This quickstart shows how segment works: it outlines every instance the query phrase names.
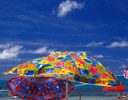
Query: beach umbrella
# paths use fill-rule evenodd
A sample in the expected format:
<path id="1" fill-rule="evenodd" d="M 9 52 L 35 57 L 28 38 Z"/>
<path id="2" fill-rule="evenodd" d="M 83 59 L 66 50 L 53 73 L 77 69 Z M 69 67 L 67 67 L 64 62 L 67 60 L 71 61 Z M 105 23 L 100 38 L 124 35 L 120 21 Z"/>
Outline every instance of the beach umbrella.
<path id="1" fill-rule="evenodd" d="M 124 78 L 128 79 L 128 68 L 125 69 L 123 75 L 124 73 Z M 128 87 L 125 92 L 128 93 Z"/>
<path id="2" fill-rule="evenodd" d="M 124 76 L 127 80 L 128 78 L 128 69 L 127 67 L 124 71 Z"/>
<path id="3" fill-rule="evenodd" d="M 7 81 L 7 85 L 5 86 L 9 87 L 10 91 L 10 95 L 19 97 L 20 98 L 24 100 L 57 100 L 64 99 L 65 95 L 66 95 L 65 92 L 66 89 L 65 88 L 66 81 L 62 79 L 58 79 L 49 77 L 26 77 L 18 76 L 13 78 L 12 78 Z M 69 87 L 68 91 L 69 95 L 74 89 L 75 91 L 75 88 L 70 81 L 69 83 L 68 81 L 68 89 Z"/>
<path id="4" fill-rule="evenodd" d="M 11 74 L 9 73 L 15 74 L 13 73 L 18 74 L 22 76 L 40 77 L 51 77 L 60 78 L 66 79 L 66 82 L 71 81 L 81 82 L 86 83 L 97 85 L 106 86 L 114 84 L 118 85 L 118 81 L 111 71 L 107 70 L 102 64 L 95 59 L 91 57 L 87 56 L 85 52 L 70 52 L 66 51 L 64 52 L 53 52 L 49 54 L 50 55 L 44 57 L 38 58 L 28 61 L 13 68 L 9 71 L 4 73 L 5 74 Z M 68 90 L 68 87 L 67 88 Z"/>
<path id="5" fill-rule="evenodd" d="M 105 86 L 107 87 L 103 88 L 103 91 L 119 91 L 123 92 L 127 90 L 126 89 L 119 81 L 119 86 Z"/>
<path id="6" fill-rule="evenodd" d="M 122 82 L 119 82 L 119 86 L 105 86 L 107 87 L 103 88 L 103 91 L 111 91 L 116 92 L 116 96 L 117 96 L 117 92 L 122 92 L 126 91 L 126 88 L 120 83 Z M 123 99 L 120 100 L 126 100 L 126 98 L 123 98 Z M 117 98 L 121 98 L 120 96 Z"/>

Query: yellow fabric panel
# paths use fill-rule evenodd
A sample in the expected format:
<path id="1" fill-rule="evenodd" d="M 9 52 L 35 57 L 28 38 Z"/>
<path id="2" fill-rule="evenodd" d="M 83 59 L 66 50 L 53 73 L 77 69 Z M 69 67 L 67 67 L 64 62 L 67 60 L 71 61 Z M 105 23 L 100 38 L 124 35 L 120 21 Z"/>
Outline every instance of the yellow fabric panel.
<path id="1" fill-rule="evenodd" d="M 48 60 L 43 60 L 38 64 L 48 64 Z"/>
<path id="2" fill-rule="evenodd" d="M 78 68 L 80 68 L 84 69 L 84 66 L 81 64 L 79 64 L 81 63 L 76 61 L 75 63 Z"/>

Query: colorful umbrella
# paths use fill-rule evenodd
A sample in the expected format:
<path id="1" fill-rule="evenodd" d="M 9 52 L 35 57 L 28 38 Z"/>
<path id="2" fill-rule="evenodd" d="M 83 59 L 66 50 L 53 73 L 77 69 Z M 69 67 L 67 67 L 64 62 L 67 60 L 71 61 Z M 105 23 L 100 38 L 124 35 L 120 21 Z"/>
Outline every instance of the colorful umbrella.
<path id="1" fill-rule="evenodd" d="M 127 80 L 128 78 L 128 69 L 127 67 L 124 71 L 124 76 Z"/>
<path id="2" fill-rule="evenodd" d="M 34 78 L 18 76 L 19 77 L 16 77 L 12 78 L 7 81 L 7 87 L 9 87 L 10 91 L 10 95 L 19 97 L 20 98 L 24 100 L 59 100 L 64 98 L 66 94 L 65 93 L 66 88 L 65 90 L 66 81 L 62 79 L 60 80 L 54 78 L 40 77 Z M 69 81 L 68 84 L 68 94 L 70 94 L 74 89 L 75 91 L 75 88 Z"/>
<path id="3" fill-rule="evenodd" d="M 87 56 L 85 52 L 70 52 L 67 51 L 63 52 L 54 52 L 49 55 L 48 56 L 35 59 L 31 60 L 19 65 L 18 66 L 13 68 L 9 71 L 3 74 L 10 74 L 10 73 L 14 74 L 14 73 L 18 74 L 22 76 L 44 77 L 49 77 L 62 78 L 66 79 L 66 83 L 69 79 L 69 81 L 75 81 L 80 82 L 93 84 L 98 85 L 106 86 L 114 84 L 118 85 L 118 81 L 114 75 L 109 70 L 105 69 L 105 67 L 99 62 L 95 59 L 91 57 Z M 66 95 L 68 94 L 66 91 Z"/>
<path id="4" fill-rule="evenodd" d="M 22 76 L 29 76 L 40 77 L 38 76 L 48 77 L 65 78 L 66 75 L 68 75 L 69 80 L 72 81 L 76 81 L 81 82 L 94 84 L 99 85 L 108 86 L 106 85 L 111 85 L 112 83 L 117 81 L 115 76 L 109 70 L 105 69 L 105 67 L 99 62 L 95 59 L 91 57 L 87 56 L 85 52 L 69 52 L 65 51 L 67 52 L 58 52 L 52 53 L 49 55 L 48 56 L 35 59 L 31 60 L 19 65 L 18 66 L 13 68 L 9 71 L 4 74 L 7 74 L 14 73 L 18 74 Z"/>
<path id="5" fill-rule="evenodd" d="M 124 71 L 124 78 L 128 79 L 128 69 L 127 67 Z M 128 93 L 128 87 L 125 92 Z"/>
<path id="6" fill-rule="evenodd" d="M 126 88 L 120 83 L 119 82 L 119 86 L 105 86 L 107 87 L 103 88 L 103 91 L 122 91 L 120 92 L 126 91 Z"/>

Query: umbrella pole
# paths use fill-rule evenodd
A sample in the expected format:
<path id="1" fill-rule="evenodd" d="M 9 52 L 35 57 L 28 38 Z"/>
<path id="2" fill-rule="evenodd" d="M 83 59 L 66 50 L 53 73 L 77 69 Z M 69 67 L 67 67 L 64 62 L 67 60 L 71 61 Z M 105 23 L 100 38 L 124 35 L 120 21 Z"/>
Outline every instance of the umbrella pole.
<path id="1" fill-rule="evenodd" d="M 66 75 L 66 100 L 68 100 L 68 75 Z"/>

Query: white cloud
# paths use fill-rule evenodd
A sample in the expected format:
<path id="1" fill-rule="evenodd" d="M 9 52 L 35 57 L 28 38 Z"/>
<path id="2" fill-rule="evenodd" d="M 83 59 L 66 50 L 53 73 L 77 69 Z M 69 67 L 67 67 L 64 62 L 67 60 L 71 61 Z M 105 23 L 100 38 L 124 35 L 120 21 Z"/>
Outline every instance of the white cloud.
<path id="1" fill-rule="evenodd" d="M 13 44 L 9 43 L 6 43 L 8 44 L 0 44 L 0 49 L 3 49 L 8 48 Z"/>
<path id="2" fill-rule="evenodd" d="M 36 54 L 40 54 L 48 52 L 47 48 L 49 47 L 42 47 L 40 48 L 39 48 L 35 50 L 29 50 L 25 52 L 27 53 Z"/>
<path id="3" fill-rule="evenodd" d="M 74 9 L 80 9 L 84 7 L 84 3 L 78 3 L 75 1 L 65 0 L 67 1 L 63 2 L 59 5 L 58 12 L 57 16 L 59 17 L 63 17 L 68 14 L 68 13 Z"/>
<path id="4" fill-rule="evenodd" d="M 102 55 L 94 55 L 94 58 L 104 58 L 104 56 Z"/>
<path id="5" fill-rule="evenodd" d="M 104 42 L 92 42 L 88 44 L 87 43 L 86 47 L 96 47 L 100 46 L 104 44 Z"/>
<path id="6" fill-rule="evenodd" d="M 13 60 L 16 59 L 18 60 L 18 55 L 21 54 L 26 54 L 24 53 L 29 54 L 36 54 L 49 53 L 55 51 L 52 49 L 48 49 L 48 47 L 47 46 L 41 47 L 37 49 L 31 50 L 22 50 L 24 49 L 23 46 L 19 45 L 11 44 L 12 43 L 8 43 L 6 44 L 0 44 L 0 60 L 11 59 L 13 58 Z"/>
<path id="7" fill-rule="evenodd" d="M 16 45 L 5 49 L 1 52 L 0 53 L 0 59 L 9 59 L 16 58 L 20 52 L 20 51 L 22 47 L 23 46 Z"/>
<path id="8" fill-rule="evenodd" d="M 127 68 L 128 66 L 124 65 L 120 66 L 120 68 Z"/>
<path id="9" fill-rule="evenodd" d="M 40 48 L 35 50 L 34 53 L 36 54 L 40 54 L 46 52 L 48 47 L 42 47 Z"/>
<path id="10" fill-rule="evenodd" d="M 120 47 L 128 47 L 128 42 L 127 41 L 123 41 L 119 42 L 115 41 L 116 42 L 113 42 L 109 45 L 105 47 L 109 48 Z"/>

